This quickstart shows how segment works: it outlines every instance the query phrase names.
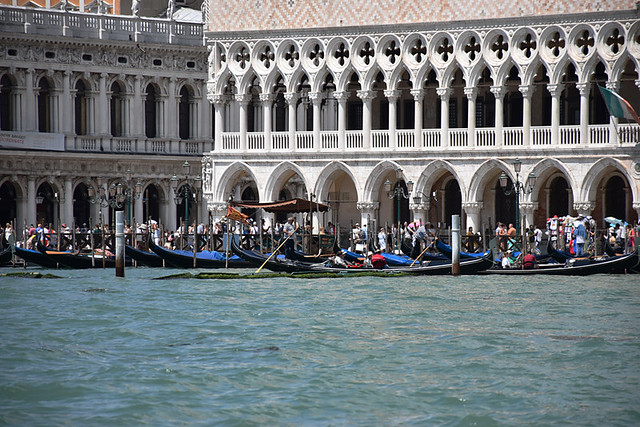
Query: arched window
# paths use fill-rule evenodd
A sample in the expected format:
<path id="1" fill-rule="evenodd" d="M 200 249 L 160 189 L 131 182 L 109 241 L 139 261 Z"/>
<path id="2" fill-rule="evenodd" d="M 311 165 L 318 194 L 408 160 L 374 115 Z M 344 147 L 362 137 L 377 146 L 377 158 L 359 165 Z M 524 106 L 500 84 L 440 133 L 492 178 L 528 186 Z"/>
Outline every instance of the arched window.
<path id="1" fill-rule="evenodd" d="M 146 90 L 145 109 L 145 134 L 147 138 L 157 138 L 157 128 L 156 124 L 157 116 L 157 96 L 156 91 L 153 85 L 148 85 Z"/>
<path id="2" fill-rule="evenodd" d="M 604 216 L 609 217 L 610 216 L 619 219 L 626 220 L 626 190 L 628 187 L 625 181 L 619 176 L 613 176 L 606 181 L 605 190 L 605 209 Z"/>
<path id="3" fill-rule="evenodd" d="M 554 215 L 561 217 L 569 214 L 569 187 L 567 181 L 562 177 L 556 177 L 551 182 L 549 186 L 549 205 L 548 216 L 550 217 Z"/>
<path id="4" fill-rule="evenodd" d="M 87 97 L 85 84 L 81 79 L 76 83 L 75 90 L 76 88 L 75 105 L 75 133 L 78 135 L 87 135 L 88 131 L 87 108 Z"/>
<path id="5" fill-rule="evenodd" d="M 14 90 L 14 84 L 6 73 L 0 80 L 0 130 L 4 130 L 9 131 L 14 130 L 15 125 L 14 120 L 15 115 L 14 111 L 15 107 L 12 102 L 12 93 Z"/>
<path id="6" fill-rule="evenodd" d="M 52 123 L 51 116 L 52 118 L 51 103 L 51 94 L 49 82 L 46 78 L 42 78 L 38 84 L 39 88 L 37 100 L 38 112 L 38 128 L 39 132 L 53 132 Z"/>
<path id="7" fill-rule="evenodd" d="M 180 139 L 189 139 L 191 136 L 191 108 L 193 100 L 191 95 L 187 87 L 183 87 L 180 91 L 179 110 L 179 135 Z"/>
<path id="8" fill-rule="evenodd" d="M 114 82 L 111 87 L 110 115 L 111 123 L 110 129 L 112 137 L 119 137 L 123 136 L 123 112 L 122 91 L 119 83 Z"/>

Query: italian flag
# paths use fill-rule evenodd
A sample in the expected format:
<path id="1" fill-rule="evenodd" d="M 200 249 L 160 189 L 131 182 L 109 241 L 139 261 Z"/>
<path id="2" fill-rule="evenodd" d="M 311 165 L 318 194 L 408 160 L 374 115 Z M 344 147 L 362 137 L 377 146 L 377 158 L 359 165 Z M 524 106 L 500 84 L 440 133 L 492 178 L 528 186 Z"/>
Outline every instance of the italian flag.
<path id="1" fill-rule="evenodd" d="M 628 101 L 627 101 L 618 94 L 601 86 L 598 86 L 604 99 L 610 115 L 619 118 L 624 118 L 635 121 L 636 123 L 640 124 L 640 118 Z"/>

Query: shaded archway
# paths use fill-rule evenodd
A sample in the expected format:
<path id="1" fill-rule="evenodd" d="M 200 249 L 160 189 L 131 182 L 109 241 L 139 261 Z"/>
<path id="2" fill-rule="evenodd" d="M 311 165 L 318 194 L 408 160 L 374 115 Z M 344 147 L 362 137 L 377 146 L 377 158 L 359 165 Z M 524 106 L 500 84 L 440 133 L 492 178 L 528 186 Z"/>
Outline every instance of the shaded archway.
<path id="1" fill-rule="evenodd" d="M 0 187 L 0 226 L 4 226 L 7 222 L 8 224 L 17 218 L 17 207 L 16 203 L 17 193 L 15 188 L 13 184 L 9 182 L 4 182 Z"/>
<path id="2" fill-rule="evenodd" d="M 495 207 L 496 223 L 501 222 L 505 224 L 516 224 L 516 195 L 514 191 L 512 191 L 507 194 L 500 185 L 499 179 L 497 180 L 493 189 L 495 193 Z M 513 182 L 510 177 L 507 177 L 507 184 L 506 188 L 513 188 Z"/>
<path id="3" fill-rule="evenodd" d="M 83 183 L 79 183 L 76 187 L 73 193 L 73 216 L 75 225 L 88 224 L 90 223 L 90 202 L 88 194 L 88 187 Z M 66 225 L 70 226 L 73 224 L 68 224 Z"/>
<path id="4" fill-rule="evenodd" d="M 143 192 L 143 218 L 140 219 L 146 222 L 151 219 L 159 221 L 160 215 L 160 195 L 156 185 L 152 184 L 147 186 Z"/>
<path id="5" fill-rule="evenodd" d="M 443 199 L 444 207 L 444 215 L 443 222 L 450 223 L 452 215 L 461 215 L 462 209 L 462 198 L 460 188 L 458 182 L 454 179 L 450 179 L 446 184 L 444 188 L 444 195 Z"/>
<path id="6" fill-rule="evenodd" d="M 36 221 L 44 226 L 55 227 L 55 223 L 57 218 L 56 211 L 57 203 L 56 196 L 58 195 L 49 183 L 45 182 L 38 187 L 36 194 Z"/>
<path id="7" fill-rule="evenodd" d="M 8 75 L 4 74 L 0 80 L 0 129 L 6 131 L 14 130 L 15 122 L 15 105 L 12 99 L 16 86 Z"/>
<path id="8" fill-rule="evenodd" d="M 604 213 L 603 217 L 612 217 L 625 220 L 627 219 L 627 200 L 625 188 L 627 184 L 623 178 L 617 175 L 609 178 L 604 186 Z"/>
<path id="9" fill-rule="evenodd" d="M 560 217 L 568 215 L 570 212 L 570 203 L 569 194 L 570 188 L 565 178 L 560 176 L 553 179 L 549 184 L 547 198 L 548 196 L 548 216 L 550 217 L 554 215 Z"/>

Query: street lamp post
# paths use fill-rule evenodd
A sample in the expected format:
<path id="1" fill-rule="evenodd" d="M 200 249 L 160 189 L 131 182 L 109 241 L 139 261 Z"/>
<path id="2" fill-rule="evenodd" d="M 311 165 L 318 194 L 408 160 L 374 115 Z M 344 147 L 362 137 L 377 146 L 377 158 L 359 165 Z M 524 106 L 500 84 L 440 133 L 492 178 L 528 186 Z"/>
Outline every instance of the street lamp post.
<path id="1" fill-rule="evenodd" d="M 515 192 L 516 204 L 516 232 L 519 236 L 521 231 L 520 216 L 520 192 L 522 192 L 523 196 L 532 192 L 536 180 L 536 176 L 532 171 L 528 176 L 526 182 L 523 184 L 520 180 L 521 162 L 517 157 L 513 163 L 514 172 L 516 173 L 516 180 L 510 188 L 508 185 L 508 177 L 504 172 L 500 175 L 499 182 L 505 194 L 509 195 Z"/>
<path id="2" fill-rule="evenodd" d="M 189 216 L 189 200 L 195 199 L 196 207 L 195 205 L 196 211 L 195 218 L 197 228 L 197 200 L 198 194 L 202 181 L 201 177 L 199 175 L 194 178 L 190 176 L 191 167 L 187 160 L 182 166 L 185 177 L 186 184 L 178 189 L 178 177 L 175 175 L 170 178 L 171 186 L 175 194 L 174 199 L 175 204 L 180 205 L 184 199 L 185 207 L 185 230 L 188 238 Z M 195 238 L 194 242 L 194 246 L 198 245 Z M 192 190 L 192 185 L 196 188 Z"/>
<path id="3" fill-rule="evenodd" d="M 395 197 L 397 200 L 397 216 L 398 224 L 397 233 L 398 233 L 397 244 L 399 249 L 400 238 L 399 240 L 400 226 L 401 221 L 400 216 L 400 202 L 402 198 L 409 199 L 414 185 L 413 181 L 409 180 L 407 183 L 407 191 L 405 192 L 404 188 L 396 184 L 395 188 L 392 189 L 392 184 L 388 178 L 384 184 L 385 191 L 389 199 L 393 199 Z M 396 171 L 396 179 L 398 183 L 402 179 L 403 173 L 402 169 L 398 168 Z"/>
<path id="4" fill-rule="evenodd" d="M 127 169 L 125 175 L 127 182 L 127 187 L 125 193 L 127 200 L 127 211 L 128 222 L 130 226 L 134 227 L 134 224 L 132 224 L 132 201 L 135 199 L 140 199 L 142 192 L 142 184 L 139 179 L 135 184 L 135 188 L 132 188 L 132 173 L 130 169 Z M 144 223 L 144 217 L 143 220 Z"/>

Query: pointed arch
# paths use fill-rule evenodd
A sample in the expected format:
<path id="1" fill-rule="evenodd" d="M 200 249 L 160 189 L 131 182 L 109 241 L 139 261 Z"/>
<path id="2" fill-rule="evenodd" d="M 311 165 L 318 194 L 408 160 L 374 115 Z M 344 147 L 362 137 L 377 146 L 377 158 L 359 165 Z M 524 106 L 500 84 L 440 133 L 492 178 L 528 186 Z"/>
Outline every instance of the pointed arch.
<path id="1" fill-rule="evenodd" d="M 232 186 L 238 179 L 244 175 L 247 175 L 252 181 L 258 185 L 258 181 L 251 169 L 245 162 L 238 161 L 231 164 L 223 171 L 215 191 L 215 200 L 222 202 L 226 202 L 228 197 L 231 193 Z M 263 200 L 262 199 L 259 194 L 259 200 Z M 260 188 L 258 186 L 258 191 L 260 192 Z"/>
<path id="2" fill-rule="evenodd" d="M 464 182 L 454 165 L 446 160 L 439 159 L 431 162 L 426 165 L 420 175 L 415 185 L 416 191 L 423 191 L 426 189 L 431 189 L 434 184 L 440 179 L 445 172 L 451 173 L 455 180 L 458 182 L 463 199 L 462 202 L 470 201 L 468 194 L 468 183 Z"/>
<path id="3" fill-rule="evenodd" d="M 381 185 L 381 181 L 390 171 L 394 171 L 401 168 L 397 162 L 388 160 L 383 160 L 376 165 L 371 171 L 366 180 L 362 197 L 362 202 L 371 202 L 379 199 L 377 192 Z"/>
<path id="4" fill-rule="evenodd" d="M 330 176 L 337 172 L 344 172 L 352 181 L 358 194 L 358 200 L 362 200 L 362 192 L 360 183 L 351 169 L 348 165 L 341 161 L 333 161 L 323 168 L 318 177 L 314 186 L 314 193 L 318 195 L 320 201 L 328 201 L 328 193 L 332 183 Z"/>
<path id="5" fill-rule="evenodd" d="M 302 180 L 302 181 L 308 193 L 309 192 L 310 186 L 308 180 L 303 171 L 298 165 L 289 161 L 280 163 L 269 173 L 269 177 L 264 187 L 264 197 L 265 201 L 273 201 L 278 200 L 278 194 L 286 182 L 290 179 L 292 175 L 298 175 Z"/>
<path id="6" fill-rule="evenodd" d="M 598 189 L 597 186 L 607 171 L 614 170 L 622 175 L 627 181 L 629 183 L 632 194 L 632 200 L 638 200 L 639 197 L 637 185 L 632 185 L 635 181 L 623 164 L 619 160 L 611 158 L 603 158 L 594 163 L 586 173 L 580 189 L 581 200 L 595 202 L 596 193 Z"/>

